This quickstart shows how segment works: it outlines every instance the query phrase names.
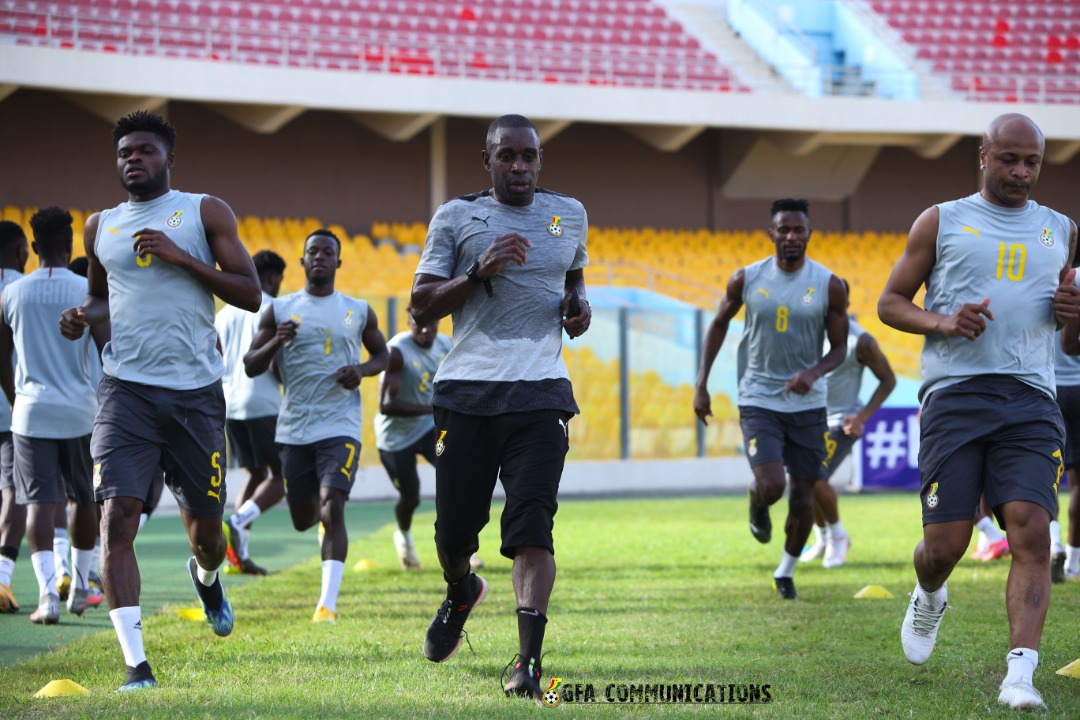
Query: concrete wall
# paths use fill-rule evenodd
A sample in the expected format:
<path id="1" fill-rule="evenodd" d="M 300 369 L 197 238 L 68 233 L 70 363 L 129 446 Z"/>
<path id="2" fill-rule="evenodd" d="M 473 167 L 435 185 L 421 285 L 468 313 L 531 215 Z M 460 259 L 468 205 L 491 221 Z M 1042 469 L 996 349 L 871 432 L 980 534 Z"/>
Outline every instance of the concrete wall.
<path id="1" fill-rule="evenodd" d="M 346 226 L 351 232 L 367 232 L 374 221 L 426 222 L 429 218 L 430 140 L 427 131 L 404 143 L 388 141 L 338 112 L 308 111 L 271 136 L 247 131 L 197 102 L 169 102 L 166 112 L 178 130 L 177 163 L 173 176 L 174 188 L 212 193 L 228 201 L 238 214 L 314 217 Z M 617 127 L 579 122 L 546 141 L 542 185 L 579 197 L 589 210 L 590 222 L 595 226 L 757 229 L 767 223 L 770 198 L 726 199 L 720 189 L 724 133 L 753 139 L 754 130 L 708 129 L 676 153 L 661 152 Z M 0 204 L 35 206 L 51 204 L 88 209 L 110 207 L 125 199 L 115 173 L 110 124 L 57 94 L 22 88 L 0 103 Z M 977 188 L 977 138 L 966 138 L 939 159 L 925 160 L 906 148 L 882 147 L 856 191 L 843 201 L 813 201 L 814 225 L 821 230 L 906 231 L 920 211 L 933 203 L 966 195 Z M 491 184 L 479 158 L 487 122 L 451 117 L 447 122 L 448 193 L 450 197 L 487 188 Z M 1075 218 L 1080 216 L 1080 157 L 1062 165 L 1046 165 L 1035 198 Z M 772 170 L 778 175 L 790 171 L 780 164 Z"/>

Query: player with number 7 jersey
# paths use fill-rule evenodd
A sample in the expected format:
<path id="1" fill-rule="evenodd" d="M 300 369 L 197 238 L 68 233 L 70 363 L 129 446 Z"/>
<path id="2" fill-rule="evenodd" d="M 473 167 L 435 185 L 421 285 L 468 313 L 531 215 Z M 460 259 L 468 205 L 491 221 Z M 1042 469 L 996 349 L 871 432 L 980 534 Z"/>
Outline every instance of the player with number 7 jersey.
<path id="1" fill-rule="evenodd" d="M 284 389 L 275 438 L 279 448 L 286 497 L 295 529 L 303 531 L 321 523 L 322 590 L 312 622 L 334 622 L 348 541 L 344 520 L 344 506 L 353 485 L 361 444 L 361 401 L 359 386 L 362 378 L 379 374 L 386 367 L 390 353 L 374 312 L 367 302 L 338 293 L 333 285 L 340 262 L 340 241 L 331 231 L 319 229 L 307 236 L 301 261 L 306 277 L 304 289 L 274 300 L 260 318 L 258 330 L 244 359 L 246 374 L 254 377 L 274 367 Z M 370 353 L 368 361 L 360 363 L 361 345 Z"/>

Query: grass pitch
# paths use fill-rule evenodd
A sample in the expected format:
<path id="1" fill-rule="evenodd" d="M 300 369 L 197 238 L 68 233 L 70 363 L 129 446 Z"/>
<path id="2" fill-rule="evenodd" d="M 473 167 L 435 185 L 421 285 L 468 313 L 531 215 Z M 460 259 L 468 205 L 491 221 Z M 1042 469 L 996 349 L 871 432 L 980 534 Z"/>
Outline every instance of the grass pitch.
<path id="1" fill-rule="evenodd" d="M 386 523 L 352 543 L 335 625 L 310 623 L 319 588 L 319 568 L 311 536 L 290 535 L 309 559 L 292 568 L 249 583 L 226 578 L 238 621 L 230 638 L 216 638 L 204 623 L 182 620 L 175 610 L 198 605 L 180 568 L 176 570 L 175 591 L 158 614 L 144 615 L 145 649 L 161 685 L 153 691 L 121 695 L 112 692 L 123 680 L 122 656 L 103 609 L 98 611 L 103 627 L 44 654 L 5 666 L 0 691 L 0 718 L 133 717 L 144 718 L 381 717 L 412 718 L 627 717 L 974 718 L 1015 716 L 995 703 L 1009 642 L 1003 601 L 1009 562 L 962 561 L 949 581 L 950 604 L 933 658 L 921 668 L 905 662 L 898 633 L 914 577 L 910 555 L 921 534 L 918 501 L 912 494 L 842 497 L 840 510 L 854 542 L 847 566 L 832 570 L 801 563 L 795 575 L 800 601 L 781 602 L 772 590 L 771 575 L 779 558 L 785 508 L 773 507 L 774 542 L 762 547 L 749 536 L 745 497 L 727 497 L 563 502 L 555 522 L 558 577 L 549 615 L 543 685 L 554 675 L 581 695 L 552 709 L 501 695 L 499 675 L 518 649 L 509 561 L 498 555 L 498 507 L 480 543 L 492 592 L 466 624 L 471 644 L 444 664 L 432 664 L 421 656 L 422 638 L 445 590 L 430 541 L 431 511 L 417 515 L 414 528 L 424 569 L 409 574 L 398 569 L 391 541 L 392 525 Z M 1053 672 L 1080 657 L 1080 582 L 1054 586 L 1035 681 L 1050 707 L 1046 717 L 1075 718 L 1080 714 L 1080 681 Z M 770 703 L 716 705 L 619 703 L 620 690 L 633 684 L 769 686 Z M 71 678 L 91 691 L 89 695 L 37 700 L 31 696 L 50 679 Z M 896 596 L 890 600 L 855 600 L 855 592 L 869 584 L 883 585 Z M 17 615 L 0 616 L 0 634 L 22 633 L 30 608 Z M 376 507 L 364 517 L 391 522 L 389 506 Z M 358 573 L 351 568 L 362 557 L 375 561 L 376 568 Z M 182 555 L 184 540 L 175 534 L 169 544 Z M 596 703 L 582 703 L 591 686 Z M 139 556 L 150 563 L 151 544 Z"/>

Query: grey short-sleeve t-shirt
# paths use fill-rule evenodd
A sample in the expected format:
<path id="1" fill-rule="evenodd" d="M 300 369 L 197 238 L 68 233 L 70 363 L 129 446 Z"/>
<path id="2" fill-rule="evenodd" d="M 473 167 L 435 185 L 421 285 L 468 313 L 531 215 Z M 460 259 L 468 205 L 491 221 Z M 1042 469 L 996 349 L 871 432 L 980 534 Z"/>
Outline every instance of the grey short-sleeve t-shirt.
<path id="1" fill-rule="evenodd" d="M 576 199 L 538 188 L 532 204 L 521 208 L 500 203 L 489 191 L 452 200 L 440 207 L 431 221 L 425 247 L 416 273 L 450 278 L 463 274 L 483 253 L 495 238 L 515 231 L 531 242 L 526 265 L 508 264 L 491 281 L 492 297 L 481 287 L 453 314 L 453 343 L 436 376 L 433 405 L 479 416 L 553 408 L 578 413 L 562 352 L 562 319 L 560 309 L 565 290 L 566 272 L 583 268 L 588 262 L 586 247 L 588 228 L 586 211 Z"/>

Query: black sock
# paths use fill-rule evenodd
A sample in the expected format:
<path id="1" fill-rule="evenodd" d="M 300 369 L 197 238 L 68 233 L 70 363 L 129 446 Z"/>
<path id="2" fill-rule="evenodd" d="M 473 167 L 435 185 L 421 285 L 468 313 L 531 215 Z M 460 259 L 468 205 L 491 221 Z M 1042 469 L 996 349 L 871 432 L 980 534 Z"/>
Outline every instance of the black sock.
<path id="1" fill-rule="evenodd" d="M 532 608 L 520 607 L 517 611 L 519 638 L 519 651 L 522 666 L 527 666 L 531 660 L 535 671 L 539 675 L 542 649 L 547 619 L 546 615 Z"/>
<path id="2" fill-rule="evenodd" d="M 127 666 L 125 684 L 149 679 L 153 681 L 154 677 L 148 661 L 144 661 L 135 667 Z"/>
<path id="3" fill-rule="evenodd" d="M 448 589 L 447 596 L 454 605 L 458 605 L 471 603 L 474 597 L 473 576 L 473 572 L 468 572 L 464 577 L 455 582 L 448 582 Z"/>
<path id="4" fill-rule="evenodd" d="M 9 558 L 13 561 L 17 561 L 19 553 L 19 547 L 5 546 L 0 546 L 0 556 Z"/>
<path id="5" fill-rule="evenodd" d="M 220 577 L 216 578 L 214 584 L 205 587 L 196 575 L 195 587 L 200 598 L 207 608 L 214 611 L 220 610 L 223 602 L 223 592 Z"/>

